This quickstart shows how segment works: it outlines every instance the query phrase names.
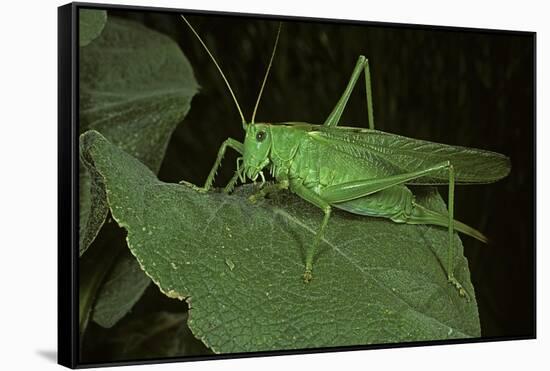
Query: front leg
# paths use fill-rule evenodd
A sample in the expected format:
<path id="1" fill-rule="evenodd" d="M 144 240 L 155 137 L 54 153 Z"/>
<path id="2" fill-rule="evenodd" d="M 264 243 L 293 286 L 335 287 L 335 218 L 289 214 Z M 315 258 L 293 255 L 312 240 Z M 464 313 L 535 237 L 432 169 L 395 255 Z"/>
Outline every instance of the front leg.
<path id="1" fill-rule="evenodd" d="M 227 194 L 232 192 L 238 180 L 241 179 L 241 183 L 245 181 L 243 172 L 244 168 L 240 165 L 243 161 L 242 157 L 238 157 L 236 163 L 237 169 L 235 173 L 226 186 L 225 187 L 223 192 Z"/>
<path id="2" fill-rule="evenodd" d="M 243 144 L 231 138 L 227 138 L 223 143 L 219 149 L 217 157 L 215 162 L 209 174 L 203 187 L 199 187 L 189 182 L 185 181 L 180 181 L 180 184 L 184 184 L 190 187 L 199 192 L 204 193 L 210 190 L 213 183 L 214 178 L 224 156 L 225 152 L 228 147 L 232 148 L 240 154 L 242 155 L 244 151 L 244 147 Z M 239 175 L 239 169 L 238 169 L 232 179 L 226 187 L 226 190 L 231 190 Z"/>
<path id="3" fill-rule="evenodd" d="M 302 184 L 298 182 L 291 182 L 291 190 L 304 200 L 322 209 L 324 213 L 324 218 L 316 234 L 312 245 L 309 246 L 306 251 L 305 270 L 303 277 L 305 283 L 310 282 L 313 277 L 312 273 L 313 267 L 313 260 L 315 253 L 323 235 L 326 226 L 330 217 L 331 212 L 331 208 L 330 204 L 313 191 Z"/>

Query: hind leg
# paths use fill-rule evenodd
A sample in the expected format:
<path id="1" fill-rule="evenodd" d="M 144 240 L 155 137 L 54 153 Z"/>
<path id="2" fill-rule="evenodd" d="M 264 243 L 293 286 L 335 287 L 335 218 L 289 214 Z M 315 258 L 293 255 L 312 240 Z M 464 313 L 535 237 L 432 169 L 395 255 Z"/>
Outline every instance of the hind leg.
<path id="1" fill-rule="evenodd" d="M 447 262 L 447 277 L 449 282 L 458 290 L 460 295 L 466 297 L 469 301 L 469 296 L 463 287 L 454 276 L 454 259 L 455 251 L 453 242 L 454 232 L 454 186 L 455 182 L 454 169 L 448 160 L 437 165 L 429 167 L 425 169 L 409 173 L 401 174 L 384 178 L 361 180 L 330 186 L 321 191 L 321 197 L 331 204 L 336 204 L 358 199 L 376 193 L 394 186 L 404 184 L 432 173 L 446 169 L 449 174 L 449 185 L 448 214 L 446 217 L 446 223 L 449 238 Z M 403 209 L 397 211 L 392 215 L 385 216 L 397 222 L 406 222 L 407 210 Z M 387 200 L 388 205 L 382 205 L 383 208 L 394 205 L 396 200 Z"/>

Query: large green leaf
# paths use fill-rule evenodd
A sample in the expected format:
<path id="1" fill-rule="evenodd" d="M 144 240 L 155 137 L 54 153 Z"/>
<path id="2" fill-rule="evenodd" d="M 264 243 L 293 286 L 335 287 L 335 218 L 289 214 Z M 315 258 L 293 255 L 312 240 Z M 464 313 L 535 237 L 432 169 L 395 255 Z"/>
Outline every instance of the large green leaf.
<path id="1" fill-rule="evenodd" d="M 133 22 L 110 16 L 100 37 L 80 50 L 80 132 L 92 129 L 98 130 L 112 142 L 139 159 L 155 172 L 159 170 L 170 137 L 174 129 L 183 119 L 189 110 L 191 100 L 198 88 L 190 64 L 175 41 L 164 35 Z M 82 255 L 95 238 L 105 219 L 108 210 L 101 184 L 94 187 L 91 183 L 99 179 L 89 174 L 81 166 L 80 177 L 80 254 Z"/>
<path id="2" fill-rule="evenodd" d="M 89 9 L 79 9 L 79 43 L 80 47 L 86 46 L 100 35 L 106 23 L 107 19 L 107 13 L 105 10 Z"/>
<path id="3" fill-rule="evenodd" d="M 313 281 L 305 285 L 302 279 L 305 246 L 311 243 L 322 218 L 319 210 L 289 193 L 254 205 L 246 199 L 254 191 L 253 186 L 240 187 L 232 196 L 216 192 L 200 194 L 183 185 L 163 183 L 148 168 L 92 130 L 81 137 L 81 150 L 88 166 L 93 167 L 103 179 L 112 215 L 118 223 L 128 231 L 127 242 L 141 266 L 166 295 L 188 301 L 191 309 L 188 323 L 193 333 L 215 352 L 239 352 L 463 338 L 480 336 L 480 327 L 474 293 L 462 245 L 456 236 L 455 243 L 458 248 L 455 274 L 473 298 L 469 303 L 447 281 L 443 265 L 447 256 L 447 232 L 439 227 L 401 225 L 385 220 L 357 216 L 339 211 L 334 212 L 315 260 Z M 445 206 L 435 189 L 417 195 L 417 201 L 437 210 L 443 210 Z"/>

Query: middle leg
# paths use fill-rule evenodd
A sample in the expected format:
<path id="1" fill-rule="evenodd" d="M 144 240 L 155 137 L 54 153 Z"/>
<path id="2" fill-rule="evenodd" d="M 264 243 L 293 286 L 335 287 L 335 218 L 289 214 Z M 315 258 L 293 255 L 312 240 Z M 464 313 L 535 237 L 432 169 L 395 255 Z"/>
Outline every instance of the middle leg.
<path id="1" fill-rule="evenodd" d="M 289 184 L 288 180 L 283 180 L 281 181 L 276 182 L 278 183 L 269 184 L 262 188 L 256 193 L 248 197 L 249 201 L 253 203 L 254 203 L 259 199 L 266 197 L 268 194 L 275 193 L 281 190 L 288 189 L 289 185 Z"/>

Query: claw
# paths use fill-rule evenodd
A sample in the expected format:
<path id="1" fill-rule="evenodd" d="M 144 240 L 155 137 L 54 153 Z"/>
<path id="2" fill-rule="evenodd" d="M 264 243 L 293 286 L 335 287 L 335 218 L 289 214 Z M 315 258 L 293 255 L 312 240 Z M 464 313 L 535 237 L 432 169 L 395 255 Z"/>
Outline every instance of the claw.
<path id="1" fill-rule="evenodd" d="M 303 275 L 303 279 L 306 284 L 310 282 L 311 281 L 313 277 L 312 275 L 312 271 L 308 269 L 307 268 Z"/>
<path id="2" fill-rule="evenodd" d="M 469 302 L 471 301 L 470 295 L 468 293 L 458 281 L 457 279 L 453 277 L 449 277 L 448 280 L 458 291 L 460 296 L 463 297 Z"/>
<path id="3" fill-rule="evenodd" d="M 184 185 L 198 192 L 202 193 L 206 193 L 207 191 L 205 188 L 196 186 L 195 184 L 189 182 L 187 181 L 183 180 L 178 183 Z"/>

